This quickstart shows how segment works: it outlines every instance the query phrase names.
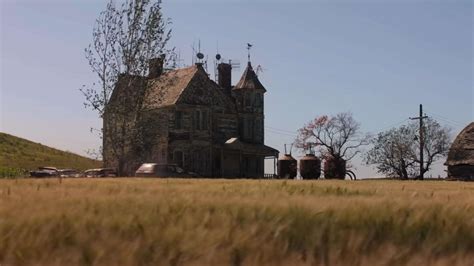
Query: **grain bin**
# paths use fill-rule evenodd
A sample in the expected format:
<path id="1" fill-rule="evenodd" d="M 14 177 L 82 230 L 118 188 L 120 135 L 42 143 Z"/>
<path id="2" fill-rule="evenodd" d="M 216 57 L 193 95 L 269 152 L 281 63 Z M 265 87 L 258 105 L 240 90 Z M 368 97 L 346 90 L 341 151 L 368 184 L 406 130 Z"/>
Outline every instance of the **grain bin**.
<path id="1" fill-rule="evenodd" d="M 278 177 L 281 178 L 288 178 L 292 179 L 296 177 L 297 173 L 297 161 L 293 156 L 292 158 L 291 152 L 292 144 L 290 149 L 290 153 L 287 153 L 286 147 L 286 143 L 285 145 L 285 154 L 281 156 L 278 160 Z"/>
<path id="2" fill-rule="evenodd" d="M 291 154 L 283 154 L 278 160 L 278 177 L 281 178 L 287 178 L 292 179 L 296 177 L 297 173 L 297 160 L 292 157 Z"/>
<path id="3" fill-rule="evenodd" d="M 317 179 L 320 177 L 321 173 L 321 160 L 313 154 L 309 153 L 300 159 L 300 174 L 303 179 Z"/>
<path id="4" fill-rule="evenodd" d="M 325 161 L 324 166 L 324 175 L 325 179 L 345 179 L 346 173 L 346 162 L 345 160 L 341 158 L 337 158 L 332 156 L 328 156 Z"/>

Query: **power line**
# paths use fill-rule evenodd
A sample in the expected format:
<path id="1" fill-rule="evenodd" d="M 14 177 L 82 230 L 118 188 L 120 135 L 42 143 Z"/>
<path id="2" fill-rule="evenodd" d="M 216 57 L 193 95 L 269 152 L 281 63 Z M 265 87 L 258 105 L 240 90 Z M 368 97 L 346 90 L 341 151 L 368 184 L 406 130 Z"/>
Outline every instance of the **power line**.
<path id="1" fill-rule="evenodd" d="M 267 129 L 267 133 L 268 132 L 281 135 L 295 137 L 298 135 L 294 133 L 291 133 L 281 132 L 265 127 Z"/>
<path id="2" fill-rule="evenodd" d="M 381 133 L 385 131 L 396 127 L 410 120 L 411 119 L 407 118 L 397 123 L 395 123 L 387 127 L 383 128 L 383 129 L 378 131 L 378 133 Z"/>
<path id="3" fill-rule="evenodd" d="M 296 134 L 295 131 L 290 131 L 286 130 L 273 127 L 269 126 L 264 127 L 271 130 L 273 130 L 278 131 L 290 134 Z"/>
<path id="4" fill-rule="evenodd" d="M 460 126 L 464 126 L 464 124 L 455 120 L 451 119 L 441 115 L 434 113 L 430 111 L 426 111 L 426 113 L 430 114 L 430 115 L 435 117 L 446 122 L 452 124 L 450 125 Z"/>

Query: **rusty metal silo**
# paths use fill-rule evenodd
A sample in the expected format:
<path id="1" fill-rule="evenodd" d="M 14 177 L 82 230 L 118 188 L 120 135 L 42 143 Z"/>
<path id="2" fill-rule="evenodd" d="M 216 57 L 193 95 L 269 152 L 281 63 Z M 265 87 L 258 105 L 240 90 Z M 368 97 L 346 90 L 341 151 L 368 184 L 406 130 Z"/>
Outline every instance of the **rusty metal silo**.
<path id="1" fill-rule="evenodd" d="M 345 179 L 346 173 L 346 162 L 344 159 L 340 158 L 336 158 L 332 156 L 330 156 L 325 159 L 324 168 L 324 175 L 325 179 Z"/>
<path id="2" fill-rule="evenodd" d="M 320 177 L 321 173 L 321 160 L 313 154 L 309 153 L 300 159 L 300 174 L 303 179 L 317 179 Z"/>
<path id="3" fill-rule="evenodd" d="M 281 178 L 287 178 L 292 179 L 296 177 L 297 173 L 297 161 L 291 154 L 291 147 L 290 149 L 290 153 L 288 154 L 286 150 L 286 143 L 285 145 L 285 154 L 281 156 L 278 160 L 278 177 Z"/>

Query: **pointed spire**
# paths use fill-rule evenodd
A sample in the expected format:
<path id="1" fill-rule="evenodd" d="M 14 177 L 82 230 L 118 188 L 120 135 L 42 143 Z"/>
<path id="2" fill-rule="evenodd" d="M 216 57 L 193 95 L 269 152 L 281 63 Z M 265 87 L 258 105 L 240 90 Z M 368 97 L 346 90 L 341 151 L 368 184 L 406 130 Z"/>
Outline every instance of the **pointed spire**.
<path id="1" fill-rule="evenodd" d="M 236 90 L 240 89 L 251 90 L 261 90 L 265 92 L 266 92 L 266 90 L 259 80 L 252 66 L 250 61 L 249 60 L 247 67 L 242 76 L 240 80 L 233 89 Z"/>

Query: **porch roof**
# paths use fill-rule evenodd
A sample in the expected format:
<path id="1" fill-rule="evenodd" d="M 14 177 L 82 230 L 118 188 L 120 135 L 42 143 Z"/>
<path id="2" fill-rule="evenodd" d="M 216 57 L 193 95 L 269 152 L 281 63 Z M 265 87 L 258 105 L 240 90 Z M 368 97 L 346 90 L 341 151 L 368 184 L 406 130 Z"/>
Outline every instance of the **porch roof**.
<path id="1" fill-rule="evenodd" d="M 267 146 L 263 144 L 248 143 L 242 141 L 237 138 L 230 138 L 224 143 L 223 148 L 225 149 L 236 150 L 240 151 L 244 154 L 252 154 L 264 156 L 278 156 L 279 151 L 271 147 Z"/>

